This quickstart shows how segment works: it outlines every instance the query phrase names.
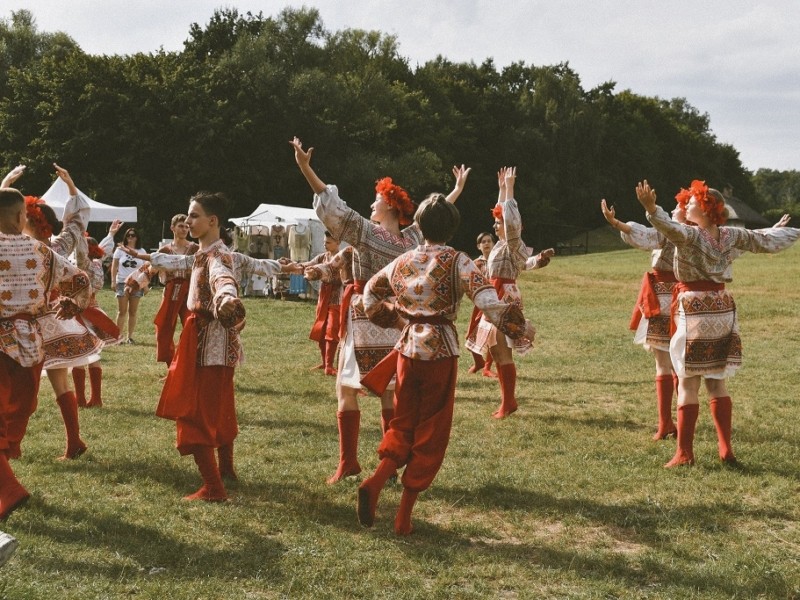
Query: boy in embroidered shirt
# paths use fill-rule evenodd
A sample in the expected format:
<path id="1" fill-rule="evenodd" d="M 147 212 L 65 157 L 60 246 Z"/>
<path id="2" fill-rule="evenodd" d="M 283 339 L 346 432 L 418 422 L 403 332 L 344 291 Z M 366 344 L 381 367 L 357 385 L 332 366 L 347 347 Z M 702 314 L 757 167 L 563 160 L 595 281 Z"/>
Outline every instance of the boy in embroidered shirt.
<path id="1" fill-rule="evenodd" d="M 535 333 L 518 306 L 500 301 L 496 292 L 467 255 L 445 245 L 457 229 L 460 219 L 457 209 L 440 194 L 432 194 L 421 204 L 414 217 L 425 239 L 424 244 L 400 256 L 376 274 L 366 285 L 363 299 L 365 312 L 373 322 L 383 327 L 393 327 L 401 330 L 400 338 L 393 351 L 362 380 L 363 385 L 379 393 L 396 372 L 395 414 L 378 449 L 381 461 L 375 473 L 358 488 L 357 517 L 363 526 L 373 525 L 378 497 L 385 483 L 399 467 L 406 466 L 402 478 L 403 494 L 395 522 L 395 532 L 399 535 L 411 534 L 411 512 L 419 492 L 428 488 L 441 466 L 448 443 L 452 421 L 459 346 L 454 322 L 461 298 L 465 293 L 501 331 L 513 339 L 523 336 L 533 339 Z"/>
<path id="2" fill-rule="evenodd" d="M 60 295 L 55 303 L 58 307 L 56 314 L 58 319 L 72 318 L 90 303 L 92 289 L 88 276 L 42 243 L 22 233 L 26 225 L 26 201 L 20 192 L 12 188 L 0 188 L 0 320 L 0 521 L 5 519 L 30 497 L 28 492 L 17 480 L 8 460 L 9 449 L 18 448 L 26 429 L 28 421 L 36 406 L 40 378 L 45 358 L 41 329 L 36 320 L 51 311 L 51 291 L 58 288 Z"/>
<path id="3" fill-rule="evenodd" d="M 192 256 L 193 262 L 187 304 L 190 314 L 186 321 L 175 356 L 170 366 L 156 414 L 161 417 L 175 420 L 177 429 L 177 449 L 183 455 L 192 454 L 204 482 L 197 492 L 185 497 L 186 500 L 225 501 L 227 496 L 214 452 L 218 447 L 221 459 L 227 453 L 222 449 L 230 447 L 231 471 L 233 442 L 238 433 L 233 388 L 234 367 L 240 362 L 241 348 L 237 326 L 244 320 L 245 310 L 238 296 L 238 287 L 231 254 L 220 238 L 220 229 L 227 219 L 227 200 L 223 194 L 200 192 L 191 198 L 186 222 L 192 236 L 199 240 L 199 250 Z"/>

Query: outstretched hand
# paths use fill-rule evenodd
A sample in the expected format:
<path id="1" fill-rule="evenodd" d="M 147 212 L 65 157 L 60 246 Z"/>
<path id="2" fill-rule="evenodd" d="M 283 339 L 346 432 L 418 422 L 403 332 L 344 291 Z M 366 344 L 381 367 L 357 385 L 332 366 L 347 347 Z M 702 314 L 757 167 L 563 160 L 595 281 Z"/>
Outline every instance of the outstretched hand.
<path id="1" fill-rule="evenodd" d="M 784 214 L 779 220 L 779 221 L 774 224 L 773 227 L 774 228 L 786 227 L 791 219 L 791 215 L 789 214 Z"/>
<path id="2" fill-rule="evenodd" d="M 295 136 L 289 143 L 294 149 L 295 159 L 298 165 L 302 168 L 310 165 L 311 158 L 314 148 L 310 147 L 307 151 L 303 150 L 302 143 L 299 138 Z"/>
<path id="3" fill-rule="evenodd" d="M 646 179 L 642 182 L 639 182 L 636 187 L 636 195 L 638 200 L 645 210 L 650 214 L 656 213 L 656 190 L 652 189 Z"/>
<path id="4" fill-rule="evenodd" d="M 9 187 L 23 174 L 26 166 L 21 164 L 12 169 L 8 174 L 4 177 L 0 186 L 4 188 Z"/>
<path id="5" fill-rule="evenodd" d="M 57 176 L 64 181 L 67 185 L 71 196 L 77 195 L 78 191 L 68 171 L 55 163 L 53 163 Z"/>
<path id="6" fill-rule="evenodd" d="M 113 237 L 117 233 L 124 223 L 123 221 L 116 219 L 110 224 L 109 228 L 109 232 Z"/>
<path id="7" fill-rule="evenodd" d="M 605 199 L 601 199 L 601 210 L 606 221 L 614 227 L 616 220 L 615 213 L 615 209 L 613 205 L 609 207 Z"/>
<path id="8" fill-rule="evenodd" d="M 467 168 L 463 163 L 460 167 L 456 166 L 453 167 L 452 172 L 454 176 L 456 181 L 455 186 L 459 189 L 463 189 L 465 185 L 469 174 L 472 168 Z"/>

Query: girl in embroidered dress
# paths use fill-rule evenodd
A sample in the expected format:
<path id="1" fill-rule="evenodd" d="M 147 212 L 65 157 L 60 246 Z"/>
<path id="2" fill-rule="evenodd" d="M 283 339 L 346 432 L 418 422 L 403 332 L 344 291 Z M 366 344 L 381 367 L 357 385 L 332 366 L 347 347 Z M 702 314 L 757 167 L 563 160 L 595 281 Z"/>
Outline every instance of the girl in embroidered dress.
<path id="1" fill-rule="evenodd" d="M 345 289 L 341 308 L 343 321 L 347 320 L 347 330 L 341 342 L 336 386 L 338 399 L 337 418 L 339 435 L 340 459 L 336 472 L 327 480 L 331 485 L 346 477 L 360 473 L 361 469 L 358 459 L 358 439 L 360 427 L 360 411 L 358 398 L 361 388 L 361 379 L 382 359 L 390 352 L 397 340 L 398 331 L 381 329 L 372 324 L 363 311 L 362 302 L 363 287 L 366 281 L 397 256 L 421 243 L 422 235 L 417 225 L 412 223 L 414 206 L 406 191 L 392 182 L 388 177 L 377 182 L 375 200 L 371 206 L 372 211 L 369 219 L 360 216 L 339 197 L 337 186 L 325 184 L 312 169 L 310 163 L 313 147 L 305 152 L 298 137 L 290 142 L 294 149 L 296 162 L 314 193 L 314 207 L 320 219 L 335 238 L 352 246 L 352 270 L 355 280 L 353 285 Z M 452 169 L 456 179 L 455 187 L 448 197 L 448 201 L 454 202 L 462 191 L 470 170 L 463 166 Z M 387 389 L 382 396 L 382 425 L 385 432 L 393 413 L 393 389 Z"/>
<path id="2" fill-rule="evenodd" d="M 522 299 L 516 283 L 517 276 L 525 269 L 528 251 L 520 236 L 522 227 L 521 220 L 514 194 L 514 185 L 516 177 L 516 168 L 505 167 L 498 172 L 499 201 L 492 212 L 495 218 L 494 226 L 498 239 L 487 260 L 487 272 L 500 298 L 505 302 L 522 308 Z M 497 333 L 497 328 L 487 319 L 481 317 L 474 340 L 468 340 L 466 345 L 469 350 L 487 357 L 490 352 L 497 366 L 501 392 L 501 405 L 491 416 L 498 419 L 504 418 L 516 411 L 518 407 L 515 396 L 516 378 L 516 370 L 512 352 L 524 355 L 532 349 L 532 340 L 524 336 L 513 340 Z"/>
<path id="3" fill-rule="evenodd" d="M 53 304 L 51 312 L 41 318 L 45 358 L 44 367 L 54 392 L 65 427 L 66 439 L 66 449 L 62 459 L 75 459 L 86 451 L 87 446 L 80 436 L 80 429 L 77 398 L 70 384 L 69 368 L 95 359 L 103 345 L 103 341 L 76 319 L 60 320 L 56 318 L 57 305 Z M 25 198 L 27 218 L 24 233 L 50 247 L 52 251 L 65 259 L 77 248 L 85 243 L 84 233 L 89 219 L 90 208 L 85 198 L 80 195 L 68 171 L 55 164 L 56 175 L 67 184 L 70 197 L 64 209 L 63 221 L 59 222 L 52 208 L 38 198 L 31 196 Z M 10 455 L 13 459 L 21 456 L 21 447 L 14 445 Z M 51 293 L 54 303 L 61 292 L 55 288 Z"/>
<path id="4" fill-rule="evenodd" d="M 477 237 L 477 248 L 482 254 L 473 260 L 479 271 L 488 279 L 486 268 L 489 255 L 495 243 L 492 233 L 488 232 L 482 232 Z M 481 354 L 476 352 L 471 352 L 473 359 L 473 365 L 469 367 L 468 371 L 471 375 L 481 370 L 483 377 L 498 377 L 491 369 L 492 359 L 490 354 L 485 360 Z M 480 321 L 481 315 L 480 309 L 474 305 L 465 339 L 465 343 L 471 340 L 474 343 L 477 327 Z"/>
<path id="5" fill-rule="evenodd" d="M 800 236 L 800 230 L 793 228 L 776 228 L 753 231 L 737 227 L 722 227 L 728 216 L 723 196 L 716 190 L 708 188 L 703 181 L 694 180 L 689 189 L 682 189 L 676 198 L 685 211 L 686 225 L 673 221 L 665 211 L 656 204 L 656 194 L 646 181 L 638 184 L 636 190 L 637 198 L 647 212 L 647 217 L 651 224 L 675 245 L 674 273 L 677 280 L 671 325 L 676 329 L 669 344 L 672 364 L 678 376 L 677 446 L 676 455 L 664 466 L 668 468 L 694 463 L 693 440 L 699 408 L 699 387 L 702 378 L 710 398 L 710 409 L 717 433 L 719 456 L 722 461 L 732 463 L 736 461 L 731 445 L 732 402 L 724 380 L 736 372 L 742 363 L 742 346 L 739 334 L 735 301 L 724 285 L 731 281 L 731 263 L 743 252 L 778 252 L 791 246 Z"/>
<path id="6" fill-rule="evenodd" d="M 93 288 L 91 305 L 76 319 L 103 341 L 105 347 L 117 345 L 123 341 L 116 323 L 104 312 L 97 302 L 96 294 L 104 288 L 104 274 L 102 260 L 108 250 L 113 249 L 113 236 L 121 226 L 122 222 L 117 220 L 112 223 L 107 237 L 99 243 L 93 238 L 87 236 L 84 243 L 78 243 L 75 250 L 76 265 L 90 276 Z M 79 407 L 102 407 L 102 370 L 100 353 L 88 359 L 88 366 L 91 394 L 87 402 L 85 389 L 86 375 L 85 365 L 77 365 L 72 367 L 72 377 Z"/>
<path id="7" fill-rule="evenodd" d="M 449 440 L 452 421 L 459 349 L 458 337 L 454 323 L 462 296 L 466 294 L 481 310 L 485 319 L 495 324 L 503 334 L 515 339 L 524 336 L 532 340 L 535 331 L 524 318 L 518 305 L 501 301 L 496 292 L 468 256 L 446 245 L 458 227 L 460 216 L 457 209 L 440 194 L 432 194 L 420 206 L 414 218 L 424 236 L 425 243 L 393 260 L 368 281 L 364 293 L 364 311 L 375 324 L 402 331 L 392 352 L 361 381 L 378 394 L 396 371 L 395 414 L 378 450 L 381 461 L 374 474 L 363 482 L 358 490 L 357 515 L 361 525 L 373 526 L 378 497 L 388 478 L 400 468 L 406 466 L 402 478 L 403 492 L 394 527 L 398 536 L 412 533 L 411 513 L 418 494 L 429 487 L 441 466 Z"/>

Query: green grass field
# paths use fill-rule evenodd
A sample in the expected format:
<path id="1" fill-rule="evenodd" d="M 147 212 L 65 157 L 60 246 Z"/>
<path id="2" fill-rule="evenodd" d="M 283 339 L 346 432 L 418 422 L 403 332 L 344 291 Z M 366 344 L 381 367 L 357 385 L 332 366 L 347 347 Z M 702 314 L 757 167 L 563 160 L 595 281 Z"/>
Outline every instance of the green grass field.
<path id="1" fill-rule="evenodd" d="M 414 515 L 415 534 L 398 539 L 391 529 L 402 488 L 389 486 L 381 497 L 374 529 L 361 529 L 355 517 L 356 480 L 326 486 L 338 458 L 333 379 L 308 369 L 318 361 L 316 345 L 307 339 L 314 309 L 311 303 L 247 298 L 246 362 L 236 373 L 236 391 L 241 432 L 235 449 L 239 479 L 227 504 L 185 503 L 180 498 L 200 486 L 195 464 L 174 450 L 174 423 L 154 417 L 164 366 L 156 364 L 152 317 L 160 299 L 156 291 L 143 299 L 136 344 L 104 351 L 104 408 L 81 410 L 82 435 L 90 447 L 86 455 L 67 463 L 54 460 L 64 449 L 63 428 L 49 383 L 43 382 L 38 411 L 32 418 L 15 471 L 34 497 L 1 527 L 21 540 L 18 552 L 0 571 L 0 599 L 113 599 L 442 598 L 800 598 L 800 469 L 799 357 L 800 353 L 800 248 L 777 255 L 747 256 L 736 262 L 734 283 L 745 353 L 745 367 L 729 383 L 734 403 L 734 448 L 742 466 L 727 468 L 717 460 L 715 435 L 706 404 L 702 404 L 695 445 L 696 466 L 667 471 L 661 467 L 674 453 L 674 441 L 651 442 L 656 420 L 652 357 L 633 344 L 626 324 L 649 255 L 634 250 L 555 258 L 547 269 L 523 275 L 522 284 L 528 315 L 538 328 L 537 349 L 518 362 L 520 411 L 502 422 L 489 418 L 500 398 L 497 381 L 466 374 L 470 356 L 462 357 L 453 434 L 444 466 L 430 490 L 420 495 Z M 363 399 L 360 459 L 366 472 L 377 464 L 380 406 L 372 397 Z M 465 300 L 458 329 L 463 334 L 471 306 Z M 100 301 L 112 313 L 114 296 L 106 289 Z"/>

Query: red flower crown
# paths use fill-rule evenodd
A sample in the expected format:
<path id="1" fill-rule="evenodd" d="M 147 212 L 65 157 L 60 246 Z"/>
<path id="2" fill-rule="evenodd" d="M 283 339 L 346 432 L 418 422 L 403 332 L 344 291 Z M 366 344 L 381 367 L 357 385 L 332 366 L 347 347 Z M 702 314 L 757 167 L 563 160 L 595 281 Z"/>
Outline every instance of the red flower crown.
<path id="1" fill-rule="evenodd" d="M 47 203 L 35 196 L 25 196 L 26 215 L 33 227 L 41 237 L 48 239 L 52 236 L 53 232 L 52 227 L 44 215 L 40 206 Z"/>
<path id="2" fill-rule="evenodd" d="M 87 239 L 88 251 L 88 257 L 91 259 L 102 259 L 105 254 L 104 250 L 100 247 L 98 243 L 89 236 L 88 232 L 84 232 L 84 237 L 88 238 Z"/>
<path id="3" fill-rule="evenodd" d="M 493 217 L 501 222 L 503 222 L 503 209 L 502 205 L 499 203 L 495 205 L 491 211 Z"/>
<path id="4" fill-rule="evenodd" d="M 397 209 L 399 214 L 399 224 L 402 226 L 411 225 L 416 208 L 413 202 L 406 191 L 401 187 L 393 183 L 391 177 L 386 177 L 376 181 L 376 193 L 380 194 L 391 207 Z"/>
<path id="5" fill-rule="evenodd" d="M 707 215 L 712 222 L 717 225 L 723 225 L 727 219 L 726 209 L 724 201 L 709 192 L 709 188 L 704 181 L 697 180 L 693 180 L 688 190 L 683 187 L 675 197 L 678 203 L 684 211 L 690 199 L 694 197 L 703 213 Z"/>

